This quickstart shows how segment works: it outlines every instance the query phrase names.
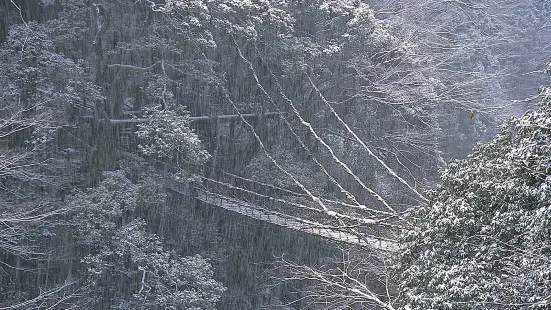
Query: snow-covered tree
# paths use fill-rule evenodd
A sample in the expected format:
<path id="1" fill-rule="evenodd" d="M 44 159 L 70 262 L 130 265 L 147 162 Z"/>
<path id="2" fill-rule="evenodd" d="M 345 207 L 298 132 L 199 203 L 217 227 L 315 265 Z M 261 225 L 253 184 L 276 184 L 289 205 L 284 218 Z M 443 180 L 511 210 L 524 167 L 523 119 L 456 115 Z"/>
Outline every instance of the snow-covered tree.
<path id="1" fill-rule="evenodd" d="M 542 105 L 539 110 L 527 113 L 520 118 L 511 119 L 493 141 L 476 147 L 473 154 L 463 160 L 451 162 L 442 175 L 442 182 L 432 193 L 430 202 L 412 212 L 410 218 L 412 225 L 405 229 L 398 261 L 397 268 L 403 293 L 403 309 L 546 309 L 550 306 L 551 278 L 551 89 L 542 87 Z"/>
<path id="2" fill-rule="evenodd" d="M 139 217 L 144 208 L 155 208 L 147 201 L 154 201 L 158 204 L 166 204 L 166 197 L 161 186 L 145 179 L 135 184 L 128 179 L 124 171 L 104 172 L 104 180 L 95 188 L 77 194 L 70 203 L 71 209 L 75 210 L 73 220 L 78 246 L 87 253 L 82 260 L 85 268 L 83 281 L 87 307 L 97 308 L 107 306 L 116 309 L 214 309 L 224 289 L 221 283 L 214 280 L 210 263 L 199 255 L 184 257 L 164 247 L 162 238 L 147 231 L 146 220 Z"/>
<path id="3" fill-rule="evenodd" d="M 209 154 L 202 149 L 201 142 L 196 134 L 190 127 L 189 113 L 182 108 L 176 108 L 177 111 L 165 110 L 151 108 L 146 110 L 146 115 L 149 119 L 147 123 L 139 124 L 139 129 L 137 132 L 137 137 L 143 141 L 138 147 L 143 154 L 147 156 L 155 156 L 162 159 L 168 159 L 175 160 L 175 164 L 189 163 L 202 164 L 209 158 Z"/>

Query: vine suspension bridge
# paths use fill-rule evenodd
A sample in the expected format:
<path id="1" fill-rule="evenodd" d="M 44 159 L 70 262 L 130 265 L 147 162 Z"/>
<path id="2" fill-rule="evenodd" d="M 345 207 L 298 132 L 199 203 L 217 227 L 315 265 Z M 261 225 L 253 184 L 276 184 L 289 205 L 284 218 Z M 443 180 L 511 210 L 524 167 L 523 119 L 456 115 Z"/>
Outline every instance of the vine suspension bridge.
<path id="1" fill-rule="evenodd" d="M 386 214 L 377 210 L 358 205 L 344 203 L 335 199 L 327 199 L 286 189 L 274 185 L 259 182 L 207 166 L 192 167 L 195 172 L 204 171 L 210 171 L 210 178 L 196 173 L 202 180 L 202 186 L 192 186 L 191 191 L 195 199 L 200 202 L 264 222 L 324 238 L 330 241 L 377 250 L 382 253 L 390 253 L 397 249 L 394 233 L 396 226 L 391 224 L 398 214 Z M 184 195 L 190 191 L 189 184 L 177 180 L 173 173 L 181 169 L 167 165 L 167 170 L 172 172 L 162 180 L 166 188 L 173 191 Z M 148 119 L 134 118 L 128 119 L 105 119 L 99 121 L 106 121 L 112 125 L 121 127 L 121 134 L 125 134 L 136 124 L 149 121 Z M 217 120 L 257 118 L 258 114 L 240 114 L 226 115 L 189 117 L 191 122 L 208 121 L 212 119 Z M 320 205 L 328 204 L 332 206 L 331 210 L 322 210 L 312 205 L 312 198 L 319 199 Z M 343 207 L 357 211 L 351 216 L 347 215 L 348 211 L 338 213 L 333 211 Z M 282 117 L 280 112 L 263 113 L 265 117 Z M 362 221 L 362 216 L 367 215 L 367 220 Z"/>
<path id="2" fill-rule="evenodd" d="M 220 208 L 264 222 L 324 238 L 332 242 L 341 243 L 389 252 L 396 250 L 397 244 L 389 234 L 389 229 L 381 229 L 374 226 L 369 228 L 369 233 L 362 232 L 366 228 L 359 225 L 347 225 L 342 222 L 331 221 L 319 215 L 315 208 L 310 207 L 305 204 L 305 195 L 269 184 L 259 182 L 222 171 L 217 171 L 217 178 L 212 178 L 201 176 L 203 186 L 194 186 L 191 190 L 196 200 L 214 207 Z M 170 177 L 166 177 L 163 181 L 166 188 L 177 193 L 185 195 L 189 190 L 186 184 Z M 323 199 L 329 202 L 336 202 L 327 199 Z"/>

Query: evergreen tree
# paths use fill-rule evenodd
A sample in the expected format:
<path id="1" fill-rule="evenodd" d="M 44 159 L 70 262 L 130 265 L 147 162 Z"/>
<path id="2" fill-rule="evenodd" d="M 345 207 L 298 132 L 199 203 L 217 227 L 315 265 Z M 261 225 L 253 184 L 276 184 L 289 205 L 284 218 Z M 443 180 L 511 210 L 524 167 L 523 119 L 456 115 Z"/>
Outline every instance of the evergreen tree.
<path id="1" fill-rule="evenodd" d="M 224 289 L 220 283 L 212 279 L 213 275 L 210 264 L 200 256 L 182 257 L 163 247 L 163 240 L 157 236 L 146 231 L 146 220 L 139 217 L 156 204 L 163 205 L 167 204 L 166 197 L 161 186 L 145 179 L 134 185 L 123 171 L 105 172 L 103 181 L 95 188 L 75 195 L 70 204 L 75 212 L 73 218 L 76 240 L 81 248 L 79 252 L 90 253 L 82 258 L 83 268 L 79 268 L 83 276 L 84 297 L 87 307 L 95 308 L 109 307 L 119 309 L 214 309 Z"/>
<path id="2" fill-rule="evenodd" d="M 551 279 L 551 101 L 549 88 L 542 88 L 542 105 L 540 109 L 508 122 L 497 137 L 489 143 L 477 146 L 472 154 L 467 159 L 451 162 L 441 177 L 443 182 L 432 192 L 430 202 L 411 213 L 410 218 L 412 225 L 405 229 L 397 266 L 403 294 L 403 309 L 545 309 L 550 306 Z"/>

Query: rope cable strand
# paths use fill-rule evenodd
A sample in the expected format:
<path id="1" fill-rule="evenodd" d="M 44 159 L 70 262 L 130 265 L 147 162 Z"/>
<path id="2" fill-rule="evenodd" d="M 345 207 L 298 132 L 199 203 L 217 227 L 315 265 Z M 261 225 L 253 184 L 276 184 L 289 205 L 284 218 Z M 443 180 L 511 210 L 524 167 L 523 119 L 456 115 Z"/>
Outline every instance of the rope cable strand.
<path id="1" fill-rule="evenodd" d="M 425 197 L 414 188 L 406 181 L 401 177 L 380 158 L 368 147 L 348 125 L 340 116 L 326 99 L 311 79 L 309 75 L 307 75 L 309 81 L 327 107 L 328 107 L 337 120 L 345 127 L 349 134 L 351 134 L 354 138 L 368 153 L 372 157 L 382 166 L 383 166 L 388 173 L 395 178 L 401 183 L 406 186 L 417 195 L 424 201 L 428 201 L 426 197 Z"/>
<path id="2" fill-rule="evenodd" d="M 380 202 L 389 210 L 394 213 L 398 212 L 388 204 L 385 199 L 372 189 L 365 185 L 363 181 L 343 162 L 336 156 L 333 150 L 316 132 L 311 125 L 311 124 L 305 121 L 296 107 L 290 99 L 284 94 L 283 89 L 277 78 L 269 68 L 268 69 L 271 75 L 274 79 L 279 90 L 279 92 L 282 97 L 289 105 L 295 115 L 299 120 L 301 124 L 305 126 L 318 142 L 324 146 L 330 154 L 334 161 L 338 163 L 363 189 L 367 190 L 370 195 Z M 241 59 L 246 62 L 252 72 L 258 87 L 261 89 L 264 94 L 268 94 L 260 82 L 252 64 L 249 60 L 245 58 L 235 39 L 234 40 L 234 44 L 235 44 Z M 254 133 L 255 137 L 258 137 L 251 125 L 247 123 Z M 237 109 L 237 108 L 231 100 L 233 106 Z M 315 201 L 318 198 L 313 196 Z M 273 160 L 270 155 L 270 160 Z M 283 173 L 288 174 L 288 171 Z"/>
<path id="3" fill-rule="evenodd" d="M 356 245 L 374 247 L 387 251 L 392 251 L 396 246 L 395 240 L 379 236 L 362 234 L 346 231 L 340 226 L 335 227 L 313 221 L 306 220 L 298 217 L 270 210 L 238 200 L 234 199 L 202 189 L 198 189 L 202 194 L 197 198 L 206 203 L 211 204 L 260 220 L 274 224 L 320 236 L 332 240 Z"/>
<path id="4" fill-rule="evenodd" d="M 262 194 L 251 190 L 232 185 L 228 183 L 221 182 L 216 180 L 204 177 L 203 179 L 213 183 L 217 184 L 233 189 L 257 196 L 261 198 L 282 203 L 282 204 L 289 205 L 302 209 L 322 214 L 328 215 L 335 218 L 340 219 L 345 219 L 354 221 L 363 224 L 373 224 L 382 225 L 390 227 L 396 227 L 393 225 L 385 222 L 395 217 L 390 215 L 383 218 L 373 218 L 373 214 L 370 219 L 360 217 L 356 217 L 344 214 L 334 211 L 328 211 L 322 210 L 315 208 L 310 207 L 302 204 L 271 196 Z"/>
<path id="5" fill-rule="evenodd" d="M 306 198 L 311 198 L 306 194 L 302 193 L 280 187 L 273 184 L 265 183 L 241 176 L 222 170 L 216 168 L 212 169 L 208 164 L 201 164 L 199 165 L 195 163 L 186 161 L 181 161 L 189 167 L 190 165 L 200 171 L 212 170 L 223 174 L 233 178 L 260 185 L 263 187 L 268 187 L 287 194 L 297 197 Z M 319 199 L 327 203 L 339 205 L 346 208 L 355 208 L 361 211 L 369 212 L 385 216 L 389 218 L 394 218 L 406 213 L 405 211 L 397 213 L 374 209 L 361 204 L 356 205 L 347 203 L 339 200 L 335 200 L 319 196 Z M 264 195 L 236 186 L 231 183 L 225 183 L 218 180 L 216 181 L 221 185 L 225 185 L 234 189 L 239 189 L 262 196 L 271 197 L 271 196 Z M 156 161 L 176 170 L 182 169 L 164 162 Z M 210 178 L 199 175 L 196 176 L 204 180 L 214 180 Z"/>

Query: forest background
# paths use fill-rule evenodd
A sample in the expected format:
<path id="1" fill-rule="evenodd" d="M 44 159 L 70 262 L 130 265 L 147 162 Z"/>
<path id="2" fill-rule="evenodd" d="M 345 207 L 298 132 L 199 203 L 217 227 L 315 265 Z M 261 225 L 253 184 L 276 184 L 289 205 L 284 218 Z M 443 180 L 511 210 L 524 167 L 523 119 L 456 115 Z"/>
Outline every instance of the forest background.
<path id="1" fill-rule="evenodd" d="M 250 201 L 259 194 L 287 202 L 276 211 L 298 220 L 309 220 L 345 230 L 362 238 L 370 236 L 395 240 L 408 221 L 402 215 L 427 203 L 425 191 L 435 187 L 439 173 L 450 159 L 467 157 L 476 142 L 491 140 L 504 120 L 538 106 L 545 84 L 551 10 L 548 1 L 324 0 L 185 1 L 77 0 L 3 0 L 0 9 L 0 308 L 173 309 L 364 309 L 404 307 L 418 292 L 401 293 L 400 283 L 391 270 L 392 259 L 378 253 L 263 223 L 196 201 L 197 188 L 206 186 Z M 178 181 L 177 192 L 168 180 Z"/>

